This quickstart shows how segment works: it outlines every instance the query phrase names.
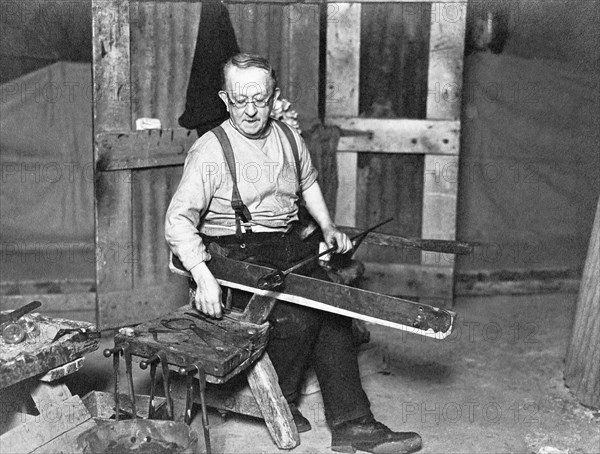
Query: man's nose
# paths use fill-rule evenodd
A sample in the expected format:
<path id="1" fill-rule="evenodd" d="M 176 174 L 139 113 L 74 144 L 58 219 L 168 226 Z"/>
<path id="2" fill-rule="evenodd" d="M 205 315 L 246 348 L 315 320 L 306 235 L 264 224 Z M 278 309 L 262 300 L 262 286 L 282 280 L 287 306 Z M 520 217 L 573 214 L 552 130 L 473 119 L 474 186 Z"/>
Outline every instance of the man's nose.
<path id="1" fill-rule="evenodd" d="M 250 116 L 254 116 L 257 112 L 258 111 L 254 103 L 254 102 L 251 101 L 247 103 L 245 109 L 245 113 Z"/>

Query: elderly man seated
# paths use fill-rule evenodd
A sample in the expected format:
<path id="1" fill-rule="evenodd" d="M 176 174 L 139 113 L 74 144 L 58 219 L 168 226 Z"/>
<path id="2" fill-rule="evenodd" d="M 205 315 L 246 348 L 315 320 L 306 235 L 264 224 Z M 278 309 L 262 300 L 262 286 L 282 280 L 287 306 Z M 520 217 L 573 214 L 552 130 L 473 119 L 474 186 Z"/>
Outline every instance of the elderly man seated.
<path id="1" fill-rule="evenodd" d="M 275 72 L 267 60 L 257 55 L 239 54 L 228 60 L 223 69 L 224 84 L 219 94 L 231 117 L 195 142 L 187 156 L 181 181 L 167 211 L 165 233 L 169 246 L 192 275 L 197 286 L 195 308 L 212 317 L 222 317 L 222 290 L 205 263 L 211 259 L 206 246 L 213 242 L 226 249 L 230 258 L 272 265 L 282 270 L 317 251 L 319 240 L 317 234 L 302 239 L 297 226 L 300 199 L 304 200 L 307 210 L 319 225 L 325 241 L 340 253 L 350 251 L 353 243 L 333 223 L 324 200 L 307 148 L 301 136 L 286 125 L 270 118 L 273 105 L 280 95 Z M 362 387 L 349 318 L 279 301 L 269 318 L 273 327 L 267 350 L 277 373 L 281 389 L 290 406 L 299 432 L 310 430 L 310 423 L 295 406 L 305 369 L 311 365 L 315 371 L 322 391 L 326 418 L 332 432 L 331 449 L 338 452 L 408 453 L 421 449 L 421 437 L 414 432 L 394 432 L 374 418 L 370 410 L 370 403 Z M 303 268 L 303 274 L 326 279 L 324 271 L 317 264 Z M 247 294 L 237 294 L 238 305 Z"/>

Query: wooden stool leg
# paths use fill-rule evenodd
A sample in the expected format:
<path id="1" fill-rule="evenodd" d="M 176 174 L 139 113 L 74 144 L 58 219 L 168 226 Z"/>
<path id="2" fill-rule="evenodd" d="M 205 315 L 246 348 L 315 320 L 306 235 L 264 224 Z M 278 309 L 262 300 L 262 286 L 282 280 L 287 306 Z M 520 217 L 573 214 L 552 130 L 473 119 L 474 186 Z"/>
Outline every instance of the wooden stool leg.
<path id="1" fill-rule="evenodd" d="M 253 365 L 248 369 L 247 376 L 250 388 L 262 412 L 265 421 L 270 433 L 279 449 L 290 449 L 294 448 L 300 444 L 300 439 L 288 405 L 282 393 L 278 383 L 278 378 L 270 359 L 266 351 L 261 358 Z"/>

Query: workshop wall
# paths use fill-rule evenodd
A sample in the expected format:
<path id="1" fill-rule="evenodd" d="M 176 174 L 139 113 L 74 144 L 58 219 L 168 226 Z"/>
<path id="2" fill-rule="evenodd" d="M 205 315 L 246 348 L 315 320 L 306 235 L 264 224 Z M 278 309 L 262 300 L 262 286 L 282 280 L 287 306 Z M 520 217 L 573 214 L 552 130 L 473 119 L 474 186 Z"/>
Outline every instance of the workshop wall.
<path id="1" fill-rule="evenodd" d="M 575 267 L 583 264 L 598 187 L 598 162 L 593 131 L 598 124 L 597 101 L 599 65 L 597 24 L 599 4 L 595 1 L 566 1 L 516 0 L 494 1 L 471 1 L 470 28 L 490 11 L 503 20 L 500 50 L 472 49 L 465 62 L 465 93 L 458 233 L 462 239 L 488 241 L 505 248 L 504 257 L 519 255 L 520 259 L 498 260 L 480 257 L 458 262 L 458 270 L 482 267 L 534 268 L 564 264 Z M 91 17 L 90 0 L 21 2 L 2 1 L 0 37 L 2 157 L 3 163 L 24 156 L 46 164 L 57 149 L 54 142 L 43 138 L 50 129 L 59 139 L 68 135 L 77 148 L 68 153 L 90 153 L 89 159 L 80 156 L 82 164 L 91 160 L 89 132 L 73 133 L 50 122 L 43 126 L 25 119 L 20 123 L 36 129 L 36 134 L 20 134 L 30 138 L 28 149 L 5 146 L 14 140 L 8 137 L 8 94 L 23 75 L 44 67 L 43 81 L 58 70 L 49 65 L 58 61 L 91 62 Z M 199 16 L 199 5 L 191 2 L 133 3 L 132 34 L 137 37 L 133 55 L 135 115 L 160 117 L 165 127 L 174 126 L 182 109 Z M 285 94 L 294 104 L 306 126 L 318 117 L 318 43 L 320 20 L 316 5 L 263 5 L 259 8 L 228 6 L 240 48 L 267 54 L 278 68 Z M 361 102 L 365 116 L 399 115 L 417 118 L 423 115 L 422 97 L 426 95 L 417 81 L 426 69 L 417 58 L 427 39 L 425 26 L 402 15 L 384 14 L 373 5 L 373 13 L 365 13 L 363 67 L 377 68 L 379 75 L 365 82 Z M 2 242 L 6 244 L 18 235 L 34 242 L 47 237 L 93 240 L 91 182 L 49 194 L 59 186 L 48 186 L 41 196 L 19 181 L 10 193 L 15 197 L 2 207 Z M 390 157 L 371 156 L 359 159 L 360 189 L 370 195 L 379 187 L 385 195 L 361 200 L 361 224 L 385 211 L 388 200 L 410 200 L 401 233 L 409 235 L 419 231 L 417 180 L 400 194 L 397 179 L 408 180 L 412 164 L 418 170 L 419 163 L 389 162 Z M 521 180 L 491 181 L 496 177 L 484 174 L 471 181 L 474 171 L 490 163 L 503 169 L 505 178 L 514 177 L 515 171 L 537 169 L 535 189 Z M 81 95 L 70 107 L 70 113 L 55 113 L 64 118 L 91 118 L 90 102 Z M 89 68 L 66 66 L 65 82 L 89 87 Z M 44 214 L 45 225 L 35 233 L 28 209 L 34 205 Z M 48 197 L 58 197 L 69 213 L 52 209 Z M 399 96 L 383 89 L 411 86 Z M 391 55 L 404 59 L 404 64 L 393 66 Z M 542 251 L 532 263 L 527 254 L 531 251 Z M 287 50 L 293 46 L 304 51 L 292 56 Z M 12 105 L 11 109 L 25 109 L 33 104 Z M 35 104 L 49 112 L 47 100 Z M 502 97 L 489 90 L 501 86 Z M 367 35 L 383 37 L 367 43 Z M 476 87 L 488 87 L 488 92 L 472 91 Z M 24 224 L 14 223 L 20 212 Z"/>

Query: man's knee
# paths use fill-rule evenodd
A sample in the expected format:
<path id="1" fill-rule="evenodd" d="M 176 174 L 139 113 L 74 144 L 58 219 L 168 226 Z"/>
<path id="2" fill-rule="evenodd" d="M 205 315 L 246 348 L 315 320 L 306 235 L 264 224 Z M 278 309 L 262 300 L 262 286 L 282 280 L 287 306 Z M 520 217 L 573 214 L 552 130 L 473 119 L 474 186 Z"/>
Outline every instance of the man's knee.
<path id="1" fill-rule="evenodd" d="M 278 302 L 269 319 L 273 327 L 272 329 L 271 336 L 278 339 L 286 339 L 293 338 L 297 341 L 302 342 L 307 342 L 315 338 L 318 334 L 320 327 L 320 319 L 317 312 L 311 309 Z"/>

